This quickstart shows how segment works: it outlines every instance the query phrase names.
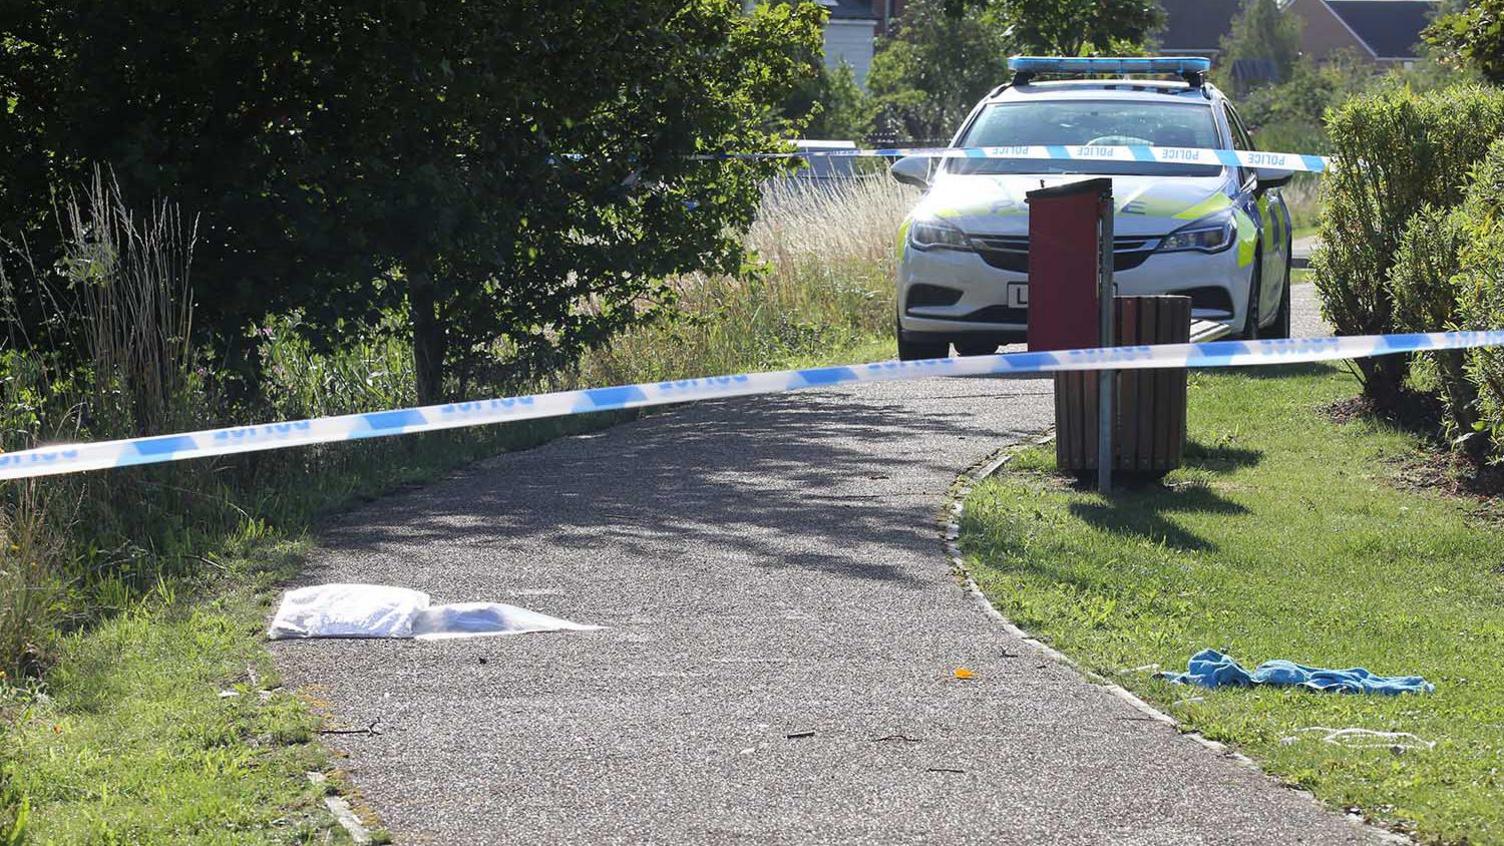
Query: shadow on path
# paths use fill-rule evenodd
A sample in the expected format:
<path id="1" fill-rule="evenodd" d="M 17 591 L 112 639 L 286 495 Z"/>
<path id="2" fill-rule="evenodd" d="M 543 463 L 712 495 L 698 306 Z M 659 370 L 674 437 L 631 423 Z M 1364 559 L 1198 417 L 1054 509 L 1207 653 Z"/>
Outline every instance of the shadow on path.
<path id="1" fill-rule="evenodd" d="M 894 550 L 932 541 L 926 533 L 944 490 L 930 482 L 937 474 L 954 475 L 954 462 L 922 448 L 896 452 L 875 471 L 874 453 L 909 438 L 916 446 L 942 440 L 975 442 L 979 454 L 1001 435 L 952 397 L 934 401 L 925 409 L 895 402 L 854 402 L 805 396 L 781 396 L 705 405 L 650 417 L 603 432 L 485 463 L 433 487 L 378 502 L 326 527 L 321 544 L 344 551 L 373 553 L 457 544 L 521 553 L 542 541 L 564 549 L 587 550 L 609 545 L 628 556 L 656 557 L 665 536 L 708 536 L 763 566 L 810 569 L 872 579 L 904 581 L 909 578 L 874 554 L 859 564 L 841 551 L 856 543 Z M 775 541 L 792 531 L 808 539 L 794 556 Z M 966 392 L 977 397 L 975 379 Z"/>

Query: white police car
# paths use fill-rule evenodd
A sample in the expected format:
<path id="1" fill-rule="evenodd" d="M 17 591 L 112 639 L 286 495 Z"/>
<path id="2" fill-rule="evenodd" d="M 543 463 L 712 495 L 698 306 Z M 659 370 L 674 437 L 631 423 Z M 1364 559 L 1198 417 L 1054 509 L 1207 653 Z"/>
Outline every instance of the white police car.
<path id="1" fill-rule="evenodd" d="M 1289 214 L 1277 189 L 1292 177 L 1289 170 L 1159 161 L 907 157 L 894 162 L 890 171 L 897 180 L 926 188 L 926 194 L 900 229 L 897 325 L 900 355 L 905 360 L 944 357 L 953 343 L 960 355 L 992 353 L 1001 344 L 1024 340 L 1027 324 L 1028 192 L 1090 176 L 1111 176 L 1115 206 L 1114 278 L 1119 295 L 1182 294 L 1191 297 L 1194 318 L 1222 322 L 1244 337 L 1288 337 L 1290 321 L 1289 268 L 1291 237 Z M 1198 58 L 1072 59 L 1016 57 L 1008 62 L 1014 79 L 989 93 L 973 110 L 952 142 L 952 147 L 1043 146 L 1079 155 L 1104 147 L 1150 147 L 1253 150 L 1251 138 L 1230 101 L 1204 79 L 1210 62 Z M 1128 74 L 1177 75 L 1178 80 L 1127 79 Z M 1043 74 L 1117 78 L 1037 80 Z"/>

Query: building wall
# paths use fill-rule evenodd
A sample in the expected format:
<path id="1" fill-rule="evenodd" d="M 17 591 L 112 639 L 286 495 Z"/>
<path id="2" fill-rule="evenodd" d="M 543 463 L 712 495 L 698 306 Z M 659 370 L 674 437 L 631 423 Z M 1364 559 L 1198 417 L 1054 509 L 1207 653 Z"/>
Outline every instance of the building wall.
<path id="1" fill-rule="evenodd" d="M 878 34 L 884 35 L 889 33 L 894 22 L 902 15 L 905 5 L 904 0 L 871 0 L 871 16 L 879 22 Z"/>
<path id="2" fill-rule="evenodd" d="M 829 20 L 824 31 L 825 62 L 827 67 L 834 69 L 844 62 L 852 67 L 857 84 L 865 90 L 866 77 L 873 57 L 877 22 L 873 20 Z"/>
<path id="3" fill-rule="evenodd" d="M 1373 60 L 1373 54 L 1321 0 L 1294 0 L 1285 9 L 1285 14 L 1296 14 L 1302 18 L 1301 51 L 1319 62 L 1324 60 L 1339 50 L 1346 49 L 1353 51 L 1360 57 Z"/>

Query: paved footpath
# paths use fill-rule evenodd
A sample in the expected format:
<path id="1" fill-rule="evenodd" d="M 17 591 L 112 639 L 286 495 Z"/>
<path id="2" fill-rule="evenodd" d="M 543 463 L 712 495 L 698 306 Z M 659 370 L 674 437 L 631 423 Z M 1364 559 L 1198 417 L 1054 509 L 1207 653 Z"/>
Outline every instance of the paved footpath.
<path id="1" fill-rule="evenodd" d="M 366 581 L 422 588 L 440 601 L 502 600 L 608 628 L 603 631 L 444 642 L 322 641 L 273 645 L 288 681 L 327 701 L 336 721 L 356 727 L 379 720 L 379 735 L 331 737 L 356 785 L 399 844 L 584 843 L 1371 843 L 1373 835 L 1231 758 L 1190 741 L 1009 635 L 962 591 L 943 556 L 936 515 L 957 473 L 999 446 L 1039 433 L 1052 422 L 1048 382 L 973 379 L 880 385 L 697 405 L 486 462 L 441 483 L 379 501 L 326 528 L 303 582 Z M 959 665 L 976 671 L 968 682 L 952 677 Z"/>

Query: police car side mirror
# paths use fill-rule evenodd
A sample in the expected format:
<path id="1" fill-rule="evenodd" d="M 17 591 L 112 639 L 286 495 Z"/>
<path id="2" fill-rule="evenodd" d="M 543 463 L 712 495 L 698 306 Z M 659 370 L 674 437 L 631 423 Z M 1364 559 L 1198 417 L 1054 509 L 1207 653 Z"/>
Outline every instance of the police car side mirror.
<path id="1" fill-rule="evenodd" d="M 1284 186 L 1290 182 L 1294 175 L 1293 171 L 1268 167 L 1257 167 L 1254 171 L 1257 182 L 1256 190 L 1263 191 Z"/>
<path id="2" fill-rule="evenodd" d="M 928 157 L 916 156 L 906 156 L 895 161 L 890 167 L 890 173 L 895 180 L 903 184 L 911 185 L 923 189 L 928 189 L 932 163 Z"/>

